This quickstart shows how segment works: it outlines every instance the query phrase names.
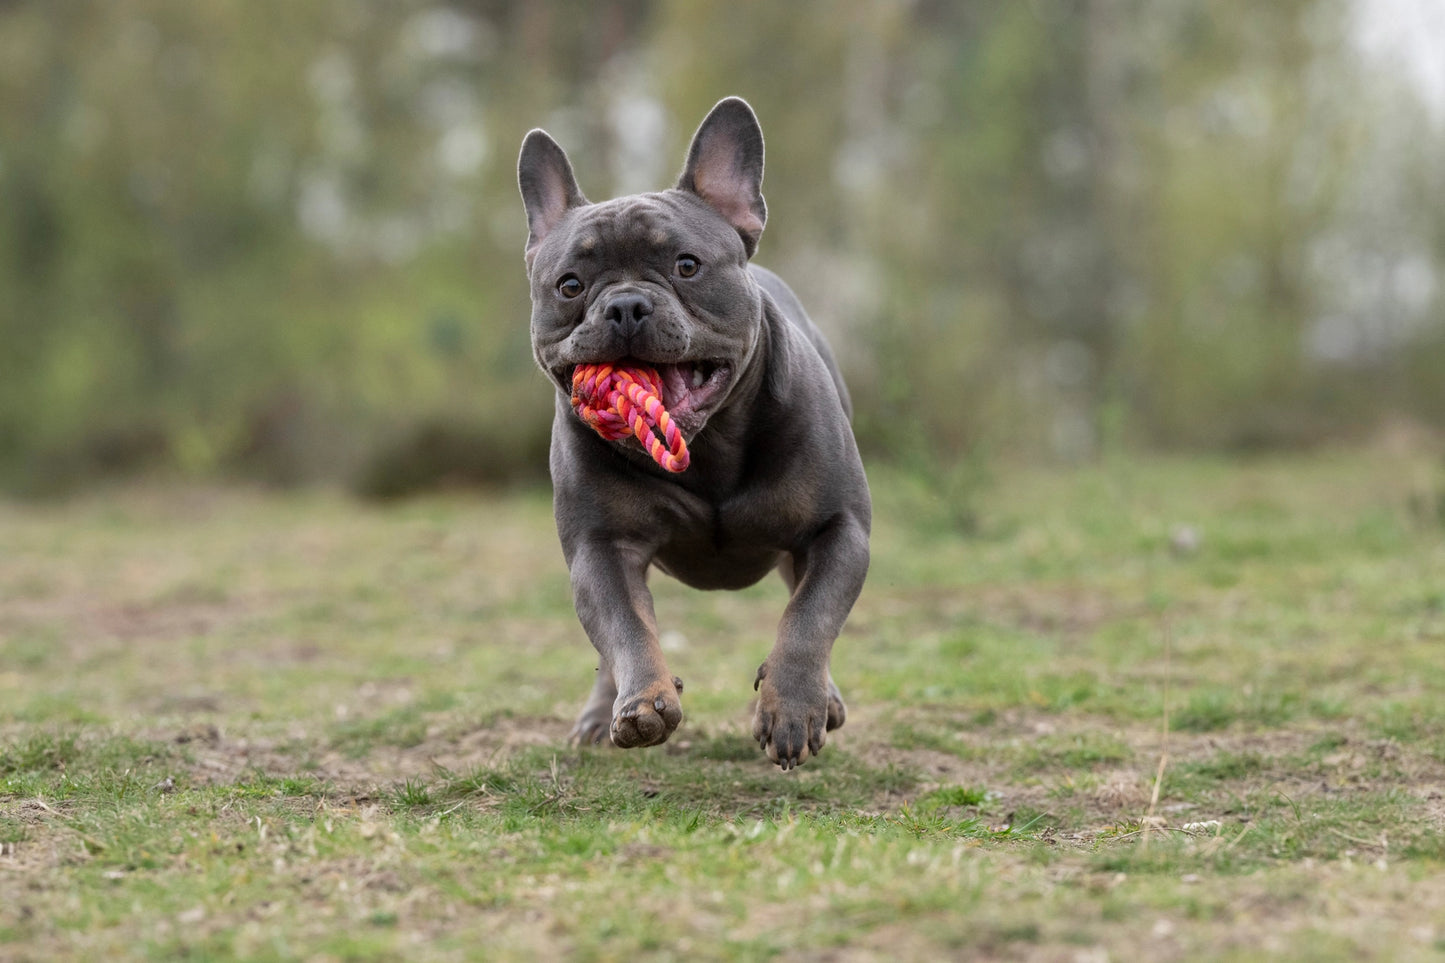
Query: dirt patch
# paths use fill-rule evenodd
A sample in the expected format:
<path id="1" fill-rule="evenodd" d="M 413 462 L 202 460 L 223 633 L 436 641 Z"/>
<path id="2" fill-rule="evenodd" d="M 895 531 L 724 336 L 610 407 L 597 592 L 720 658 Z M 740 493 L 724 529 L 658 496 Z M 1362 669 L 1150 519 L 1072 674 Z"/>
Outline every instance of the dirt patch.
<path id="1" fill-rule="evenodd" d="M 82 861 L 90 856 L 78 833 L 66 826 L 59 810 L 39 799 L 26 799 L 0 805 L 0 814 L 23 830 L 19 838 L 0 844 L 0 874 L 27 874 L 51 868 L 66 862 Z"/>
<path id="2" fill-rule="evenodd" d="M 229 736 L 212 723 L 198 722 L 180 729 L 149 730 L 145 738 L 182 745 L 190 761 L 178 765 L 174 777 L 204 786 L 238 783 L 257 775 L 276 778 L 297 777 L 313 779 L 330 787 L 328 795 L 367 799 L 408 779 L 432 777 L 439 768 L 463 772 L 478 767 L 500 766 L 518 749 L 540 746 L 564 746 L 570 726 L 564 720 L 547 717 L 505 716 L 492 719 L 485 726 L 433 722 L 425 739 L 415 746 L 400 747 L 379 744 L 368 747 L 363 754 L 350 753 L 306 739 L 279 740 Z"/>

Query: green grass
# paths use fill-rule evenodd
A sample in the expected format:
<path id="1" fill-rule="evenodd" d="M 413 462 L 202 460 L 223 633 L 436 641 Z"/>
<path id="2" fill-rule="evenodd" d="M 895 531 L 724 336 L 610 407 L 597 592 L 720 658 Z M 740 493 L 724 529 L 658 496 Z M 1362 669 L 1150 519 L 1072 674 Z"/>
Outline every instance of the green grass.
<path id="1" fill-rule="evenodd" d="M 133 488 L 50 506 L 0 506 L 0 959 L 853 959 L 996 958 L 1439 959 L 1445 931 L 1445 530 L 1410 506 L 1439 479 L 1438 461 L 1362 451 L 1236 463 L 1203 459 L 1121 461 L 1057 474 L 991 466 L 988 485 L 965 493 L 875 471 L 877 520 L 871 581 L 835 651 L 834 671 L 851 712 L 822 755 L 791 774 L 770 767 L 748 735 L 752 672 L 770 644 L 786 595 L 774 580 L 741 593 L 699 593 L 653 578 L 670 667 L 686 680 L 686 723 L 666 746 L 639 752 L 569 748 L 564 739 L 596 661 L 572 615 L 546 494 L 434 498 L 379 510 L 325 493 Z M 1197 549 L 1170 548 L 1182 525 L 1198 531 Z"/>

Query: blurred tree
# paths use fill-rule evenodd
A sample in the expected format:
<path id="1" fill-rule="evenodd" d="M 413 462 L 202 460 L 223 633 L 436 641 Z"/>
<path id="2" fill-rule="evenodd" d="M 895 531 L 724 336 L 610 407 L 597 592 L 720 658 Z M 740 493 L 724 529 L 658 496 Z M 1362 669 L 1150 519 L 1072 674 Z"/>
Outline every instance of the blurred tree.
<path id="1" fill-rule="evenodd" d="M 1401 415 L 1445 424 L 1437 367 L 1445 355 L 1441 131 L 1407 87 L 1362 58 L 1352 41 L 1362 0 L 1182 5 L 1137 0 L 737 2 L 435 0 L 199 3 L 188 0 L 22 0 L 0 6 L 0 480 L 42 492 L 94 472 L 156 464 L 200 474 L 240 471 L 280 480 L 366 476 L 387 492 L 452 476 L 474 481 L 541 470 L 551 401 L 529 360 L 514 151 L 527 127 L 546 126 L 570 151 L 592 197 L 669 185 L 694 125 L 719 96 L 741 93 L 758 108 L 768 139 L 769 226 L 758 259 L 784 273 L 838 344 L 857 398 L 859 436 L 872 453 L 941 473 L 982 449 L 1080 459 L 1109 444 L 1248 446 L 1300 443 Z"/>

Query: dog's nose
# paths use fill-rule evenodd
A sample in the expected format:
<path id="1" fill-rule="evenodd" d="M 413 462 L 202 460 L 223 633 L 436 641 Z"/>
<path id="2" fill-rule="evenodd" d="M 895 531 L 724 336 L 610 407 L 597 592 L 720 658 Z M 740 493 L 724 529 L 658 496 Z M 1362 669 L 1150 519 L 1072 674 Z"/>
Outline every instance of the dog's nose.
<path id="1" fill-rule="evenodd" d="M 644 293 L 625 293 L 617 296 L 607 303 L 603 316 L 619 329 L 620 334 L 624 337 L 631 337 L 639 330 L 644 320 L 653 313 L 654 307 L 652 300 Z"/>

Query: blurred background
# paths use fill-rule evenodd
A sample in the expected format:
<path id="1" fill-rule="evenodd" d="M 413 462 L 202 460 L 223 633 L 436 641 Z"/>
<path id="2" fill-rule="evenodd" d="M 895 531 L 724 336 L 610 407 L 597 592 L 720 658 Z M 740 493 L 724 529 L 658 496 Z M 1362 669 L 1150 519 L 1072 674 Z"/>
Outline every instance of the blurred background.
<path id="1" fill-rule="evenodd" d="M 1445 424 L 1445 11 L 1437 0 L 1051 0 L 762 2 L 477 0 L 0 0 L 0 487 L 42 496 L 133 473 L 344 485 L 382 497 L 449 483 L 501 484 L 544 478 L 551 390 L 531 362 L 515 152 L 529 127 L 545 126 L 568 150 L 591 198 L 669 186 L 696 123 L 725 94 L 749 98 L 768 138 L 768 225 L 757 260 L 787 277 L 837 346 L 854 392 L 865 456 L 945 480 L 995 458 L 1077 462 L 1121 450 L 1256 450 L 1358 441 L 1386 432 L 1437 433 Z"/>

